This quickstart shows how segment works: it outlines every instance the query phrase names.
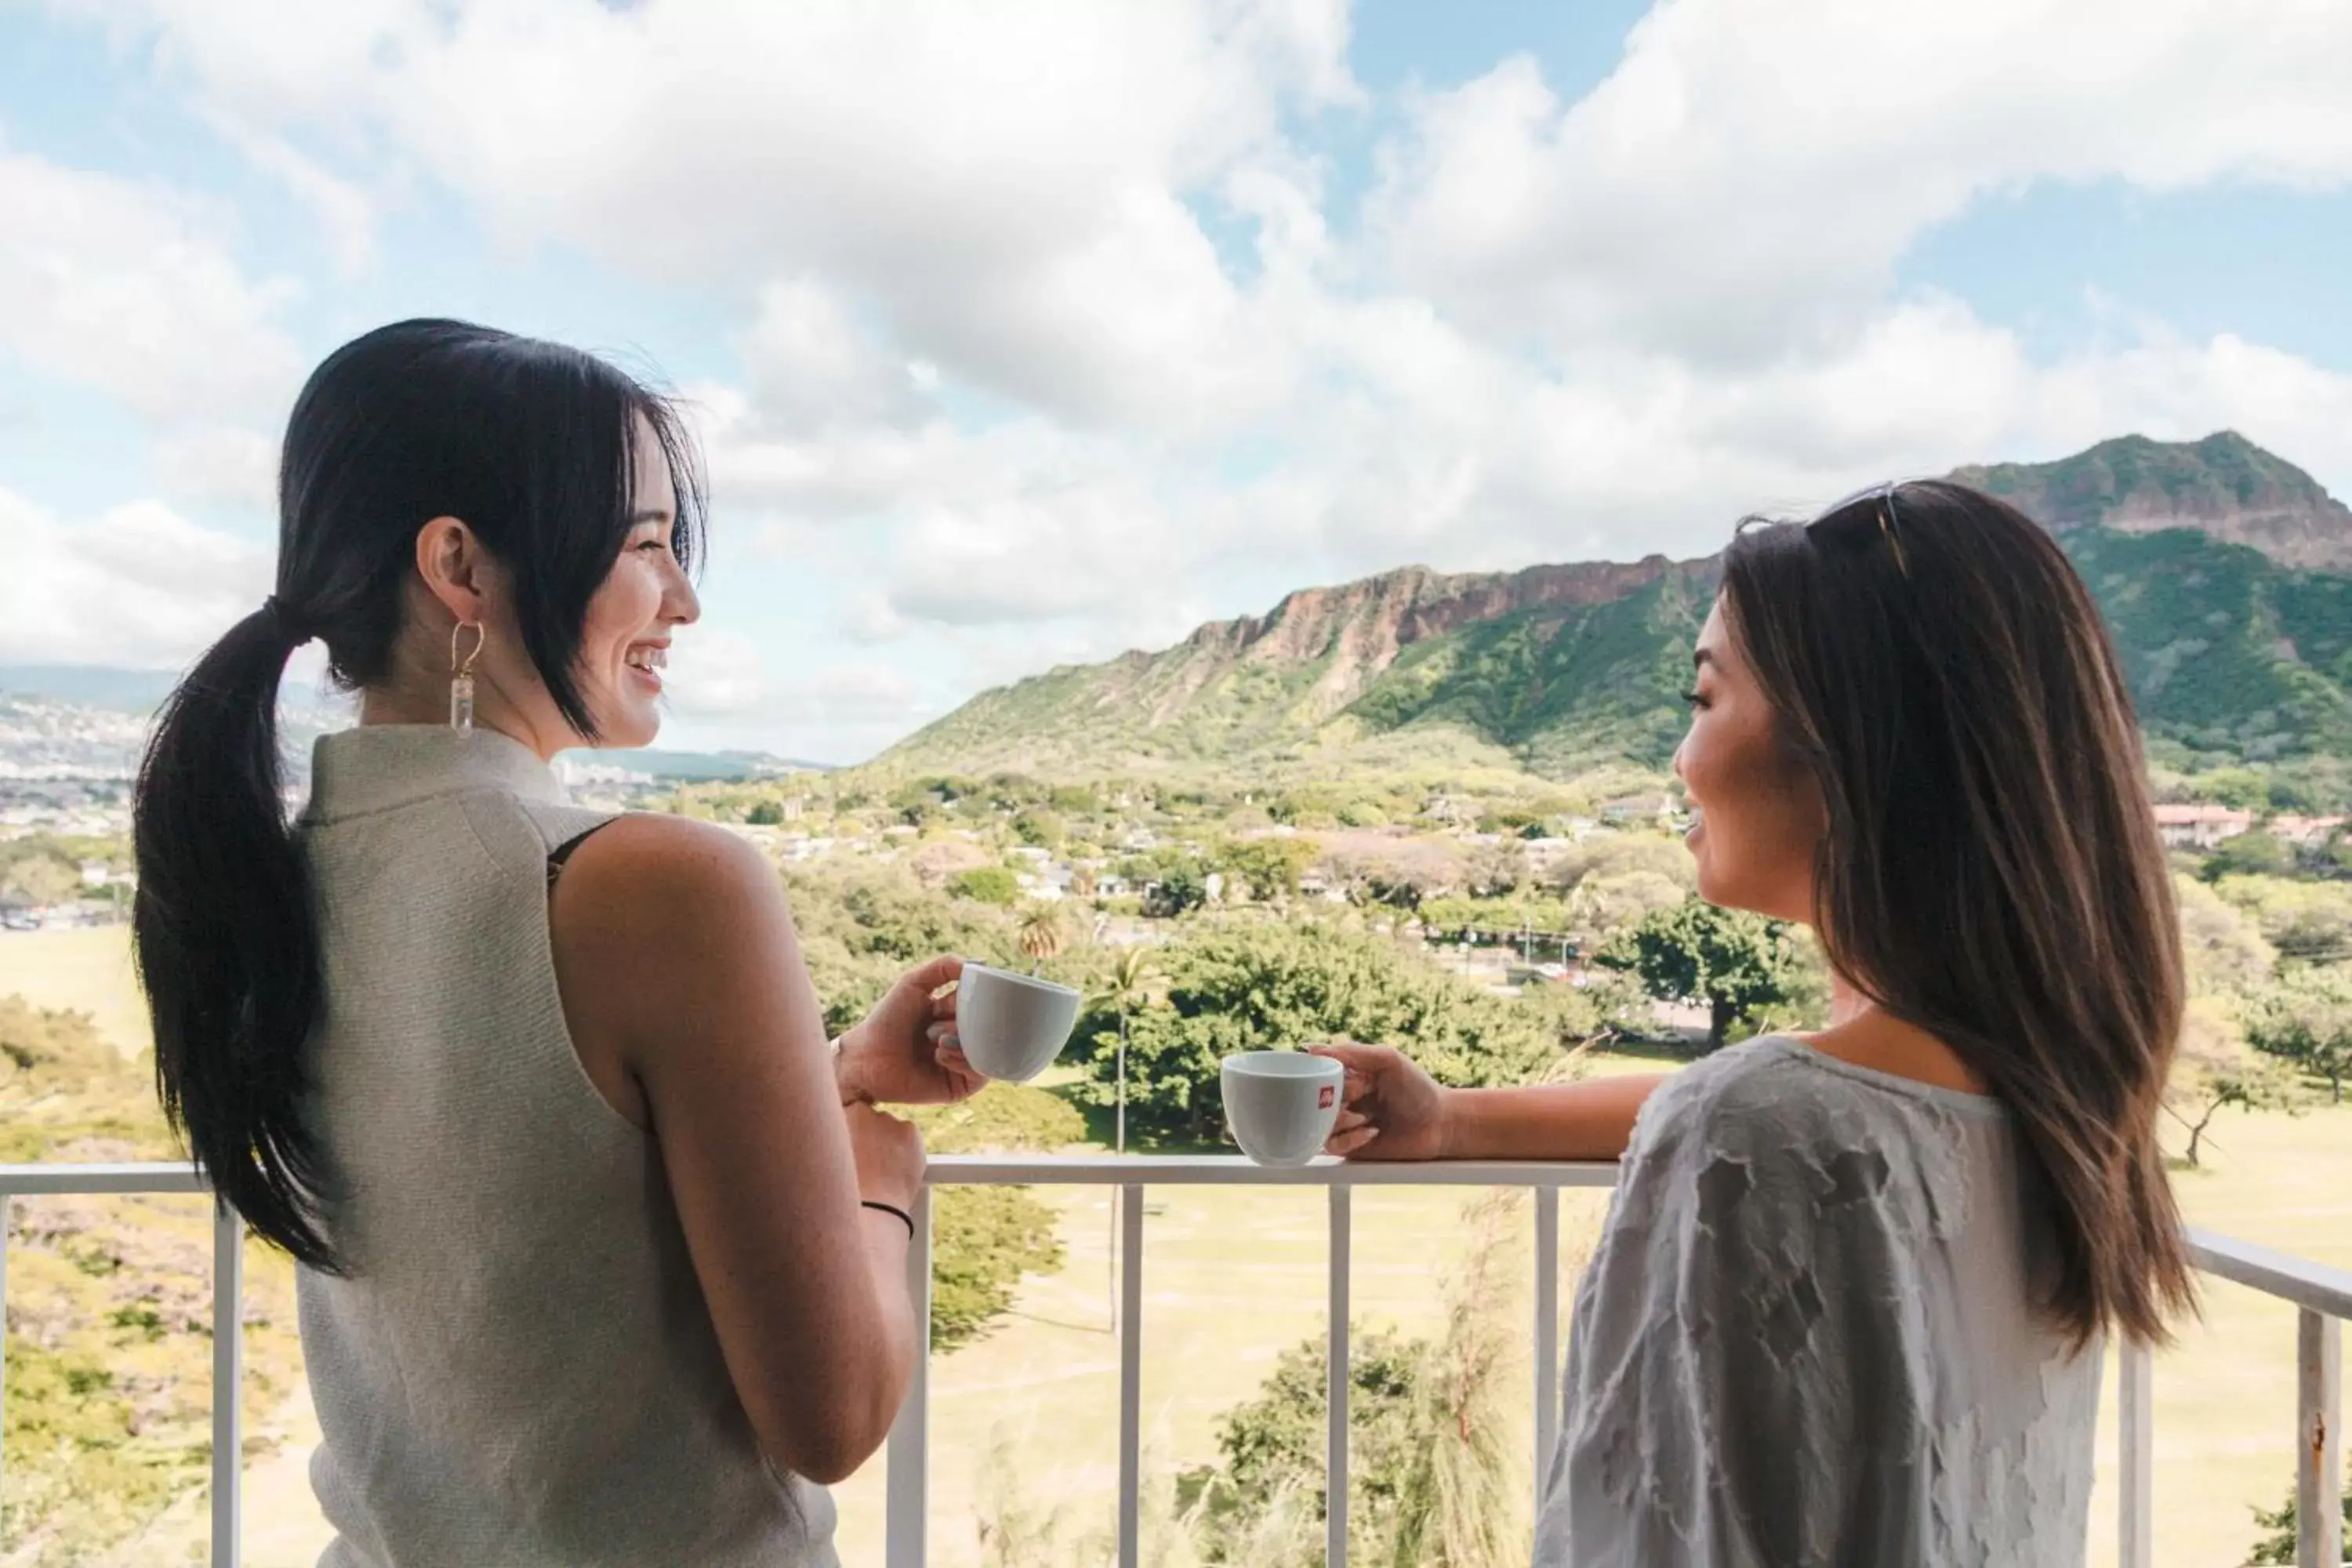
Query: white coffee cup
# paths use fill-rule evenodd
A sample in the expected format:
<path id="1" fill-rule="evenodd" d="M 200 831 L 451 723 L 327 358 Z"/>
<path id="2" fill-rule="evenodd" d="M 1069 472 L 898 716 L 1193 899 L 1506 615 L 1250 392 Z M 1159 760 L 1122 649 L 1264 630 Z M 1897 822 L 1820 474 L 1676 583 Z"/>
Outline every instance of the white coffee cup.
<path id="1" fill-rule="evenodd" d="M 1344 1068 L 1338 1060 L 1298 1051 L 1259 1051 L 1226 1056 L 1222 1064 L 1221 1079 L 1226 1123 L 1236 1142 L 1255 1163 L 1270 1166 L 1303 1165 L 1321 1152 L 1336 1121 L 1343 1090 Z"/>
<path id="2" fill-rule="evenodd" d="M 959 983 L 955 1028 L 962 1049 L 974 1067 L 992 1079 L 1021 1083 L 1035 1077 L 1055 1059 L 1073 1031 L 1080 1005 L 1081 992 L 1063 984 L 967 961 Z"/>

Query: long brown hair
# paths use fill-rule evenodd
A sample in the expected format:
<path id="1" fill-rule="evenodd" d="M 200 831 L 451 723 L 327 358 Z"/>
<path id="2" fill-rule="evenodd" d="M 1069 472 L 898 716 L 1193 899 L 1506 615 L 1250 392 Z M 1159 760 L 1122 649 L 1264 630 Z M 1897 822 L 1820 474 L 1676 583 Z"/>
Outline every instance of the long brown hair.
<path id="1" fill-rule="evenodd" d="M 1744 527 L 1724 557 L 1723 593 L 1727 626 L 1781 720 L 1787 741 L 1818 780 L 1830 824 L 1816 856 L 1815 927 L 1832 966 L 1882 1007 L 1946 1042 L 2011 1110 L 2056 1210 L 2057 1247 L 2042 1306 L 2078 1341 L 2112 1326 L 2143 1341 L 2164 1340 L 2167 1315 L 2194 1303 L 2192 1275 L 2157 1136 L 2157 1119 L 2183 1014 L 2182 961 L 2169 874 L 2154 822 L 2132 705 L 2111 640 L 2084 584 L 2053 539 L 2015 507 L 1957 483 L 1924 480 L 1871 491 L 1807 523 Z"/>

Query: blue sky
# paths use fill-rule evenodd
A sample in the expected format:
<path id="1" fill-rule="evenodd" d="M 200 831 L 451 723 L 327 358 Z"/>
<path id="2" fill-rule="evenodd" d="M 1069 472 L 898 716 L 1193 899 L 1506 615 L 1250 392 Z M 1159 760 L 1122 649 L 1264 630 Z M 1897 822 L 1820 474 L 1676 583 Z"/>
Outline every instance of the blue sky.
<path id="1" fill-rule="evenodd" d="M 1454 570 L 1715 548 L 1731 519 L 1976 459 L 2050 458 L 2126 430 L 2185 439 L 2230 425 L 2352 491 L 2352 324 L 2338 278 L 2352 235 L 2352 20 L 2305 6 L 1920 5 L 1892 29 L 1845 0 L 1556 5 L 1272 0 L 1102 7 L 747 7 L 709 0 L 497 0 L 492 4 L 0 0 L 0 515 L 25 547 L 0 616 L 0 660 L 177 665 L 268 591 L 272 445 L 301 374 L 338 342 L 386 319 L 453 313 L 611 353 L 656 371 L 692 401 L 709 455 L 717 512 L 704 623 L 680 640 L 669 741 L 853 761 L 985 686 L 1265 608 L 1287 589 L 1417 562 Z"/>

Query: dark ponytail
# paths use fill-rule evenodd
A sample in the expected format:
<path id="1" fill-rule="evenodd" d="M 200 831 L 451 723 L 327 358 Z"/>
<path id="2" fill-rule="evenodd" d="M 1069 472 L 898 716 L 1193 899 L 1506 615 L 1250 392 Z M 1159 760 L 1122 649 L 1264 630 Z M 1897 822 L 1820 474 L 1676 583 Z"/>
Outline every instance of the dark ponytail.
<path id="1" fill-rule="evenodd" d="M 672 549 L 690 565 L 701 537 L 703 493 L 690 440 L 673 406 L 606 363 L 575 350 L 457 321 L 418 320 L 378 329 L 336 351 L 309 379 L 290 416 L 279 472 L 279 546 L 275 595 L 209 650 L 165 704 L 143 763 L 134 810 L 136 953 L 154 1029 L 159 1099 L 219 1196 L 263 1237 L 315 1268 L 341 1270 L 331 1237 L 327 1161 L 304 1121 L 308 1041 L 324 1004 L 320 931 L 301 845 L 287 821 L 275 717 L 278 685 L 291 650 L 313 636 L 326 643 L 331 678 L 347 690 L 388 681 L 405 627 L 417 531 L 438 516 L 459 518 L 509 570 L 519 641 L 557 708 L 583 741 L 596 734 L 575 670 L 584 616 L 633 527 L 631 491 L 643 427 L 657 443 L 678 500 Z"/>
<path id="2" fill-rule="evenodd" d="M 133 837 L 140 876 L 134 907 L 135 948 L 152 1019 L 159 1097 L 172 1127 L 184 1133 L 221 1202 L 305 1264 L 331 1269 L 335 1259 L 316 1221 L 317 1152 L 300 1120 L 300 1048 L 315 1019 L 320 994 L 319 942 L 303 862 L 284 813 L 275 708 L 285 663 L 301 640 L 273 600 L 215 643 L 166 702 L 142 763 Z"/>

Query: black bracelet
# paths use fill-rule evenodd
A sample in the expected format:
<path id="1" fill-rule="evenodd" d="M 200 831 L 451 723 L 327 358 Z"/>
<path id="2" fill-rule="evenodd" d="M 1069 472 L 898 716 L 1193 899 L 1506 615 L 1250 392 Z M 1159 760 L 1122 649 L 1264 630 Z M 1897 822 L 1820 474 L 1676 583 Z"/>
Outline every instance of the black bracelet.
<path id="1" fill-rule="evenodd" d="M 861 1200 L 861 1206 L 891 1215 L 898 1218 L 906 1226 L 909 1240 L 913 1239 L 915 1233 L 915 1223 L 910 1214 L 892 1205 L 872 1200 Z"/>

